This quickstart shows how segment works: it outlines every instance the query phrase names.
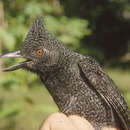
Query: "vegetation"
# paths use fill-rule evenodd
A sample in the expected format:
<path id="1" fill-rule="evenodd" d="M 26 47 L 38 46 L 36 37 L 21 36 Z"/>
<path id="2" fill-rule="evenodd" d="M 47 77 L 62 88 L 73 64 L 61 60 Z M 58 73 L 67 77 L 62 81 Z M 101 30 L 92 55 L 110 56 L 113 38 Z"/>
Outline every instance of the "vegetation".
<path id="1" fill-rule="evenodd" d="M 56 37 L 69 47 L 76 51 L 84 54 L 88 54 L 96 58 L 104 67 L 107 72 L 110 76 L 115 82 L 124 95 L 127 102 L 130 107 L 130 59 L 129 55 L 130 47 L 129 36 L 130 28 L 130 24 L 128 21 L 130 17 L 130 3 L 126 0 L 122 1 L 114 0 L 108 0 L 95 2 L 91 0 L 85 0 L 81 2 L 80 0 L 75 1 L 63 0 L 60 1 L 56 0 L 18 0 L 12 1 L 8 0 L 0 1 L 0 55 L 9 51 L 13 51 L 18 49 L 22 43 L 31 25 L 33 20 L 39 15 L 43 15 L 46 26 Z M 47 115 L 58 110 L 57 106 L 54 104 L 53 100 L 37 76 L 29 72 L 22 70 L 12 72 L 8 73 L 4 73 L 0 72 L 0 130 L 38 130 L 41 124 Z M 16 59 L 12 60 L 7 59 L 4 61 L 0 61 L 0 64 L 5 67 L 14 64 L 20 60 Z"/>

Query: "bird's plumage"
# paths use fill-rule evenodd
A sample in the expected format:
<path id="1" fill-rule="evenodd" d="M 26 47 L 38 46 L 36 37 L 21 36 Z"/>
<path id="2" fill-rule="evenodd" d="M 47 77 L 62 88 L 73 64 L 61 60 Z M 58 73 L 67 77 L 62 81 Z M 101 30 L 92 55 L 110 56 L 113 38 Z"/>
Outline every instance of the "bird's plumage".
<path id="1" fill-rule="evenodd" d="M 129 111 L 128 107 L 123 97 L 120 92 L 117 88 L 114 83 L 102 69 L 98 63 L 92 58 L 77 53 L 66 47 L 59 41 L 47 31 L 42 23 L 42 20 L 39 16 L 34 22 L 31 29 L 27 35 L 23 44 L 20 49 L 20 55 L 28 60 L 22 64 L 22 68 L 29 70 L 38 74 L 55 101 L 59 108 L 59 110 L 67 115 L 72 115 L 74 114 L 82 116 L 88 120 L 94 126 L 95 130 L 99 130 L 106 126 L 118 127 L 122 130 L 130 130 L 130 126 Z M 43 50 L 43 55 L 37 55 L 37 50 Z M 19 68 L 20 66 L 15 65 L 15 68 Z M 13 70 L 12 68 L 8 70 Z"/>
<path id="2" fill-rule="evenodd" d="M 93 90 L 95 90 L 106 103 L 110 108 L 112 110 L 112 114 L 114 111 L 122 123 L 124 129 L 129 129 L 130 121 L 128 115 L 129 117 L 129 110 L 127 105 L 123 97 L 115 85 L 111 78 L 109 78 L 99 65 L 94 59 L 90 58 L 86 58 L 78 62 L 80 70 L 81 72 L 82 70 L 82 74 L 85 79 L 85 81 L 89 83 Z"/>

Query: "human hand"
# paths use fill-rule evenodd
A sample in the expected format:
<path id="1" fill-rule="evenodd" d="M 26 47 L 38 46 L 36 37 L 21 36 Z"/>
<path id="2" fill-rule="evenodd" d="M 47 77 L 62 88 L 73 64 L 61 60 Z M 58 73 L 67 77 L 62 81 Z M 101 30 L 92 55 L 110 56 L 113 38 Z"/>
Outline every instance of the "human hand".
<path id="1" fill-rule="evenodd" d="M 65 114 L 57 112 L 58 113 L 54 113 L 49 116 L 44 122 L 41 127 L 40 130 L 94 130 L 93 126 L 85 119 L 76 115 L 66 116 Z M 104 128 L 101 130 L 118 130 L 115 128 Z"/>

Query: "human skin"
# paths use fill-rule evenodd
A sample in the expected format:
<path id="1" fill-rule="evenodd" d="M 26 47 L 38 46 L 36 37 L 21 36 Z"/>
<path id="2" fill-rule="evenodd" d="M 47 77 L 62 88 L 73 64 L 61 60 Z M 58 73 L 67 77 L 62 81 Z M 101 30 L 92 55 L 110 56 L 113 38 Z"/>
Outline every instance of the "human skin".
<path id="1" fill-rule="evenodd" d="M 94 130 L 94 129 L 90 123 L 85 119 L 82 117 L 78 117 L 80 116 L 74 115 L 67 116 L 64 114 L 59 112 L 55 112 L 57 113 L 54 113 L 48 116 L 46 120 L 43 123 L 40 129 L 41 130 Z M 102 128 L 102 130 L 118 130 L 117 128 L 113 128 L 106 127 Z"/>

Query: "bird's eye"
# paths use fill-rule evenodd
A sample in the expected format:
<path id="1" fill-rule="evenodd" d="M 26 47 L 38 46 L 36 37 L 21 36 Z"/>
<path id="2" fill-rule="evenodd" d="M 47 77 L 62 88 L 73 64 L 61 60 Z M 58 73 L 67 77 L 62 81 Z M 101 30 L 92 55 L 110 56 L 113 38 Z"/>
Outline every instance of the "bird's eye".
<path id="1" fill-rule="evenodd" d="M 42 56 L 44 52 L 42 51 L 44 50 L 40 49 L 36 51 L 36 55 L 38 56 Z"/>

